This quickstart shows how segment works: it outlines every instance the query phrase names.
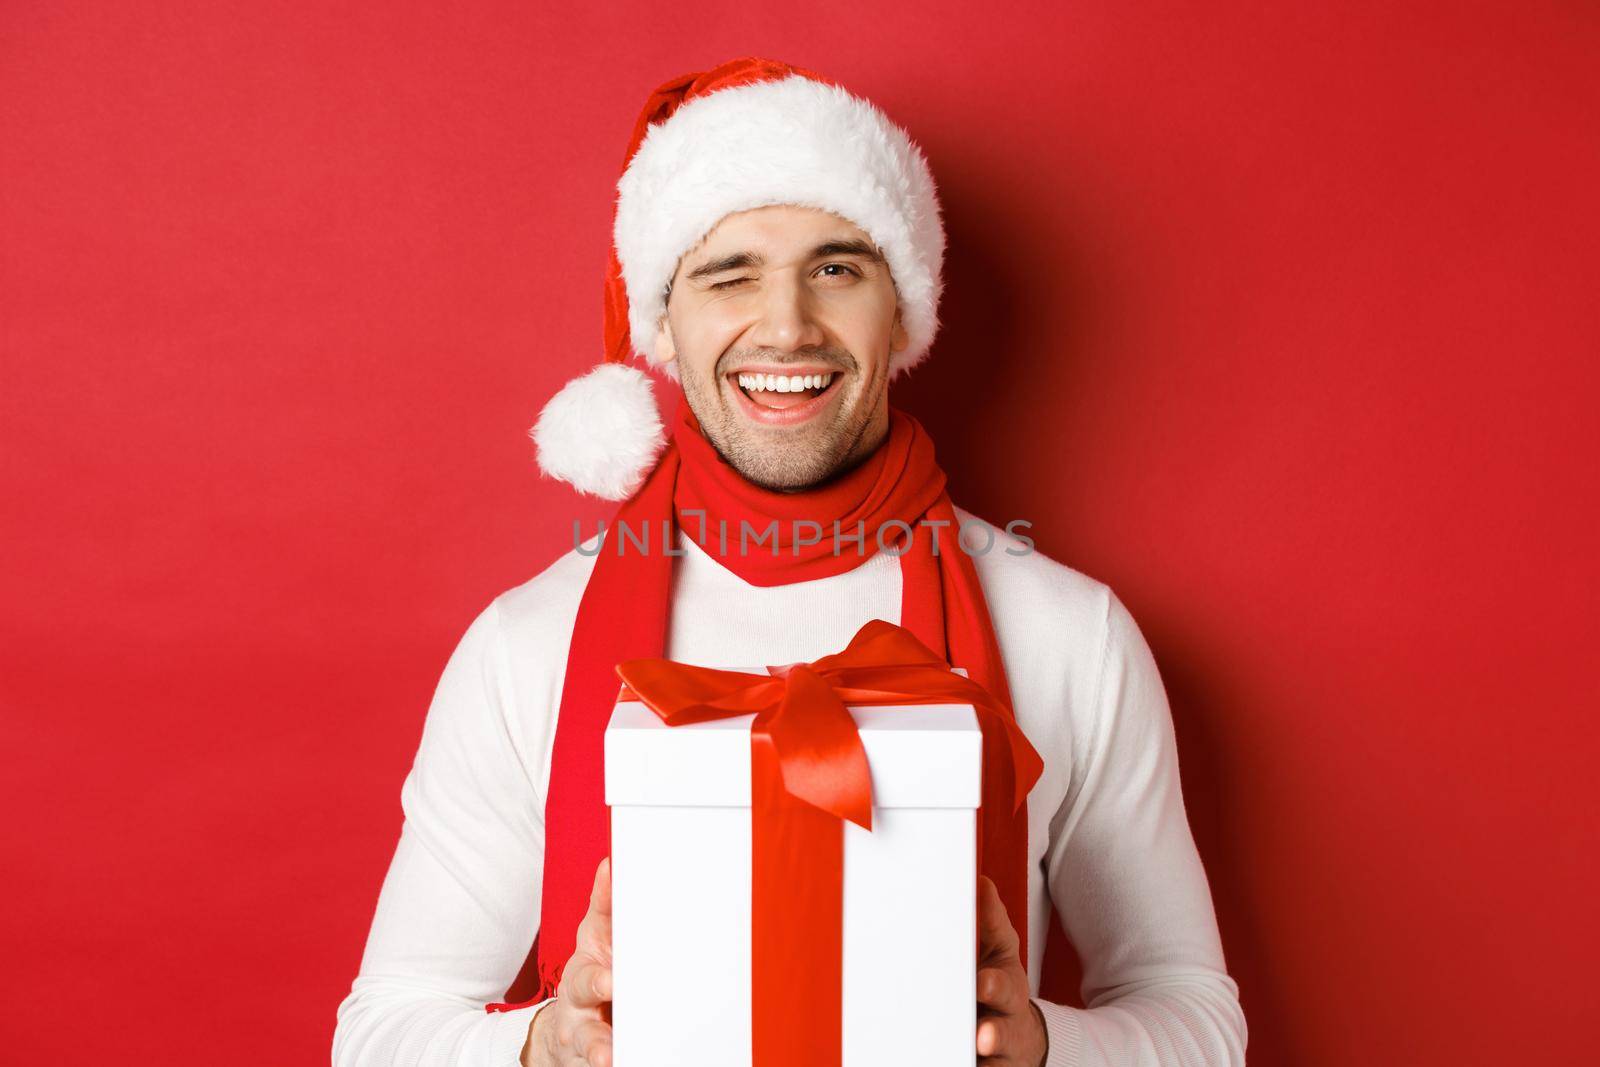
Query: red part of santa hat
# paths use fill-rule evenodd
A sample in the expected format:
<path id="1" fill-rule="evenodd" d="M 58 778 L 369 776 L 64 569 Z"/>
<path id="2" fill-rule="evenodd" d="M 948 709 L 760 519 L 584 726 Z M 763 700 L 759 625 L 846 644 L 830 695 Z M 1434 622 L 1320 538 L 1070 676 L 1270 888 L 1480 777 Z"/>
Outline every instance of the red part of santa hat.
<path id="1" fill-rule="evenodd" d="M 745 57 L 664 83 L 651 94 L 635 125 L 618 189 L 611 252 L 605 284 L 604 363 L 565 385 L 547 405 L 532 430 L 542 470 L 586 493 L 612 500 L 626 499 L 640 486 L 667 440 L 648 375 L 628 362 L 634 355 L 651 364 L 651 346 L 679 260 L 728 214 L 768 205 L 789 204 L 821 208 L 847 218 L 869 234 L 885 255 L 895 284 L 909 344 L 890 358 L 891 378 L 923 360 L 937 331 L 945 237 L 932 173 L 918 145 L 877 107 L 813 72 L 778 61 Z M 663 365 L 667 376 L 677 378 L 676 362 Z"/>

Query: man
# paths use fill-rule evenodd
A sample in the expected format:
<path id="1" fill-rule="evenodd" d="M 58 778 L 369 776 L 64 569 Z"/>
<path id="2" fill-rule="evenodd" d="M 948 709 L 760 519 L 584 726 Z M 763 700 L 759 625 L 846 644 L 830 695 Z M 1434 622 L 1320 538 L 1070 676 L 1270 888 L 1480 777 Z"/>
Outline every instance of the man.
<path id="1" fill-rule="evenodd" d="M 979 889 L 978 1062 L 1009 1067 L 1242 1064 L 1247 1035 L 1236 984 L 1227 974 L 1208 886 L 1184 813 L 1170 712 L 1154 660 L 1133 619 L 1107 586 L 1035 552 L 1027 540 L 952 505 L 922 427 L 887 402 L 889 381 L 924 358 L 936 329 L 944 240 L 932 179 L 919 149 L 878 110 L 814 74 L 767 60 L 742 59 L 661 86 L 640 116 L 619 190 L 606 316 L 607 362 L 561 390 L 534 428 L 544 470 L 621 503 L 614 525 L 497 599 L 470 625 L 442 675 L 402 797 L 405 821 L 353 990 L 340 1006 L 333 1056 L 336 1067 L 458 1064 L 611 1067 L 609 888 L 599 740 L 616 689 L 615 662 L 649 654 L 725 669 L 806 661 L 840 650 L 868 619 L 896 621 L 1003 700 L 1045 764 L 1021 812 L 989 800 L 991 745 L 985 740 L 984 867 Z M 1045 929 L 1053 907 L 1082 959 L 1087 1010 L 1037 998 Z M 669 430 L 661 425 L 644 374 L 625 364 L 640 354 L 682 385 L 682 402 Z M 621 529 L 659 541 L 631 547 Z"/>

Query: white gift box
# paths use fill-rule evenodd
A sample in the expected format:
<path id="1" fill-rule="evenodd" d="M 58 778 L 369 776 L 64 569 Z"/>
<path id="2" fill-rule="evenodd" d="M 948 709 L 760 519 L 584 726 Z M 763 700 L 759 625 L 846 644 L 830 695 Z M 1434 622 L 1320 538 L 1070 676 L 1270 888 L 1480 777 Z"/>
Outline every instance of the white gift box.
<path id="1" fill-rule="evenodd" d="M 642 702 L 621 702 L 615 708 L 605 735 L 605 792 L 611 815 L 614 1056 L 617 1067 L 751 1067 L 751 715 L 669 728 Z M 971 1067 L 975 1057 L 976 891 L 976 818 L 981 792 L 982 741 L 975 711 L 967 704 L 851 707 L 871 767 L 873 831 L 843 822 L 844 861 L 842 1019 L 842 1067 Z"/>

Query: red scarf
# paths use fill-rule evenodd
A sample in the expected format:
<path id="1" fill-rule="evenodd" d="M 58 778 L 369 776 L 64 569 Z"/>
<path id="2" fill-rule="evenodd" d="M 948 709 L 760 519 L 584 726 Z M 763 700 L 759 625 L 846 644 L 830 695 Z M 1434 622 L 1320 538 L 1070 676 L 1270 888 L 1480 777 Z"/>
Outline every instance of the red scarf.
<path id="1" fill-rule="evenodd" d="M 959 527 L 929 435 L 912 416 L 891 406 L 887 439 L 863 463 L 823 484 L 799 493 L 773 492 L 750 483 L 720 456 L 681 398 L 668 447 L 642 487 L 620 506 L 601 543 L 573 628 L 554 744 L 545 822 L 545 854 L 541 918 L 535 946 L 502 1003 L 490 1010 L 522 1006 L 553 996 L 587 908 L 596 868 L 609 853 L 609 813 L 603 797 L 603 735 L 620 688 L 615 666 L 624 660 L 665 656 L 672 558 L 664 552 L 681 529 L 750 585 L 775 586 L 843 573 L 859 565 L 883 545 L 899 552 L 903 584 L 900 625 L 988 690 L 1011 713 L 1009 688 L 985 599 L 971 557 L 957 546 Z M 983 793 L 979 815 L 979 870 L 994 880 L 1026 954 L 1028 833 L 1026 805 L 1016 810 L 1003 728 L 984 729 Z M 742 529 L 749 529 L 745 552 L 739 549 Z M 775 546 L 767 528 L 777 519 Z"/>

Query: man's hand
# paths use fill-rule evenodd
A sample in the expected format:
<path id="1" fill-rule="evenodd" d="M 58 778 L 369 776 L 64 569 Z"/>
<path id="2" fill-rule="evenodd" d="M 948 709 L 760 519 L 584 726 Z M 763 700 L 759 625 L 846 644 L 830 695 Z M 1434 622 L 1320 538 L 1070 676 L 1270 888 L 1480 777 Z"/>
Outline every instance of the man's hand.
<path id="1" fill-rule="evenodd" d="M 609 857 L 598 868 L 588 911 L 577 929 L 575 951 L 564 968 L 555 1001 L 541 1008 L 536 1014 L 520 1060 L 525 1067 L 612 1067 L 612 1031 L 609 1021 L 612 992 L 611 891 Z"/>
<path id="2" fill-rule="evenodd" d="M 980 875 L 978 893 L 979 967 L 977 974 L 977 998 L 981 1009 L 975 1038 L 978 1061 L 984 1067 L 1043 1067 L 1048 1045 L 1043 1018 L 1030 998 L 1027 976 L 1019 954 L 1019 939 L 992 880 Z"/>

